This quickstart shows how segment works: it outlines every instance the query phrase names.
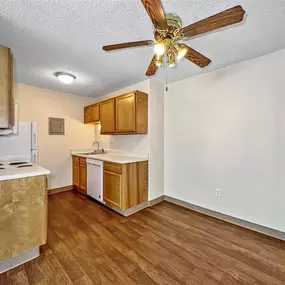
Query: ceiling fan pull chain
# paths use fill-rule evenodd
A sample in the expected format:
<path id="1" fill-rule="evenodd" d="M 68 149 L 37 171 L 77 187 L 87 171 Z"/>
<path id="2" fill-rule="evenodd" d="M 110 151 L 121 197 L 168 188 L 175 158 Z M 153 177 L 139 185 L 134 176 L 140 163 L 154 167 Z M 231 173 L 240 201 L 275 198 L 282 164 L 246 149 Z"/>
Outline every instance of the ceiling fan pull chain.
<path id="1" fill-rule="evenodd" d="M 168 77 L 167 76 L 168 66 L 166 62 L 166 60 L 164 60 L 165 68 L 165 90 L 167 93 L 168 89 Z"/>

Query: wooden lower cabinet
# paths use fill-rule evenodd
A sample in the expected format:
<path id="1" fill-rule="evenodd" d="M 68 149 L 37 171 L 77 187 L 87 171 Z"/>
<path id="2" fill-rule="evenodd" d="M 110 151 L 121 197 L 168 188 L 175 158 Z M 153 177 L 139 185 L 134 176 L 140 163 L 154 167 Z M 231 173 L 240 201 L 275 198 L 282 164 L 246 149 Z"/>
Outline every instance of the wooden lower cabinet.
<path id="1" fill-rule="evenodd" d="M 87 167 L 86 160 L 85 158 L 81 158 L 74 156 L 73 157 L 73 186 L 78 190 L 84 193 L 85 194 L 87 194 Z"/>
<path id="2" fill-rule="evenodd" d="M 121 164 L 105 162 L 104 165 L 104 200 L 108 205 L 116 207 L 123 211 L 138 205 L 144 202 L 148 201 L 148 161 L 144 162 L 139 162 L 127 164 Z"/>
<path id="3" fill-rule="evenodd" d="M 122 191 L 121 187 L 122 187 L 121 181 L 122 179 L 122 175 L 118 174 L 117 173 L 104 170 L 104 189 L 103 193 L 104 201 L 110 205 L 118 208 L 121 209 L 121 201 Z"/>
<path id="4" fill-rule="evenodd" d="M 73 186 L 77 188 L 79 188 L 80 173 L 79 162 L 80 161 L 76 162 L 75 157 L 73 157 Z"/>
<path id="5" fill-rule="evenodd" d="M 87 194 L 87 168 L 86 161 L 85 159 L 85 163 L 80 163 L 79 168 L 80 171 L 78 172 L 80 173 L 79 178 L 80 176 L 79 185 L 79 189 L 86 194 Z"/>
<path id="6" fill-rule="evenodd" d="M 126 210 L 148 201 L 148 161 L 140 162 L 125 164 L 121 164 L 108 162 L 104 162 L 103 183 L 103 200 L 110 206 L 115 207 L 122 211 Z M 86 159 L 81 157 L 73 156 L 73 185 L 75 189 L 87 195 L 87 168 Z"/>
<path id="7" fill-rule="evenodd" d="M 17 179 L 0 181 L 0 243 L 0 263 L 9 259 L 17 256 L 42 245 L 47 242 L 47 202 L 46 175 L 38 176 L 22 178 Z M 0 284 L 9 284 L 4 282 Z"/>

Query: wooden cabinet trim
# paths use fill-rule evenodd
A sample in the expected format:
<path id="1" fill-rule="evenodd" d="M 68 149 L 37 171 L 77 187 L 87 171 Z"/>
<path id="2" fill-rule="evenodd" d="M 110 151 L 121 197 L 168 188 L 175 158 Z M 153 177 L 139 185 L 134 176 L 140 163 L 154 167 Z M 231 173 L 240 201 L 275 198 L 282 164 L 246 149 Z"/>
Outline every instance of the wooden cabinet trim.
<path id="1" fill-rule="evenodd" d="M 111 171 L 109 172 L 114 172 L 120 174 L 122 173 L 122 165 L 120 164 L 108 162 L 104 162 L 104 170 Z"/>

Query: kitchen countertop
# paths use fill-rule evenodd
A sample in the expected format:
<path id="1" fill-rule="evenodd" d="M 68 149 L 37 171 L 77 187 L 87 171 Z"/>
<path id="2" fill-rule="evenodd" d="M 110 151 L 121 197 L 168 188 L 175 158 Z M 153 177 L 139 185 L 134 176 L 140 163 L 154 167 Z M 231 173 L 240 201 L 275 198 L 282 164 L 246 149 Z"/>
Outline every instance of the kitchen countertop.
<path id="1" fill-rule="evenodd" d="M 148 154 L 146 153 L 127 152 L 123 152 L 111 150 L 106 150 L 108 151 L 104 154 L 100 154 L 88 155 L 84 154 L 81 152 L 71 152 L 72 155 L 75 156 L 91 159 L 104 161 L 109 162 L 117 163 L 121 164 L 125 164 L 139 162 L 148 161 Z"/>
<path id="2" fill-rule="evenodd" d="M 20 168 L 12 167 L 5 169 L 0 169 L 0 181 L 16 179 L 30 177 L 50 174 L 50 171 L 42 167 L 35 165 L 31 166 L 33 167 Z"/>

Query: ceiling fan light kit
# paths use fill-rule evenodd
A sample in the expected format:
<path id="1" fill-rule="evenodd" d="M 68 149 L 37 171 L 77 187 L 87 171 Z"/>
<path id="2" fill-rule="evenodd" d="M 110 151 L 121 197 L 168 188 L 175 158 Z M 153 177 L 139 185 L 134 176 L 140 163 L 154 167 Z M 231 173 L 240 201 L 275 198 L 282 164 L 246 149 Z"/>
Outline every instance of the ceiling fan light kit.
<path id="1" fill-rule="evenodd" d="M 243 21 L 245 12 L 241 6 L 234 7 L 212 16 L 183 28 L 182 27 L 182 22 L 179 16 L 175 14 L 165 14 L 162 7 L 161 0 L 141 0 L 154 26 L 154 34 L 155 44 L 152 40 L 126 43 L 104 46 L 103 50 L 107 51 L 116 50 L 124 48 L 153 45 L 155 54 L 152 59 L 145 76 L 154 76 L 159 66 L 163 65 L 163 60 L 165 59 L 169 67 L 173 67 L 176 63 L 176 58 L 179 59 L 185 58 L 201 68 L 208 66 L 211 62 L 211 60 L 192 48 L 184 44 L 179 43 L 180 40 L 186 40 L 192 37 L 203 34 L 238 23 Z"/>

